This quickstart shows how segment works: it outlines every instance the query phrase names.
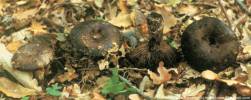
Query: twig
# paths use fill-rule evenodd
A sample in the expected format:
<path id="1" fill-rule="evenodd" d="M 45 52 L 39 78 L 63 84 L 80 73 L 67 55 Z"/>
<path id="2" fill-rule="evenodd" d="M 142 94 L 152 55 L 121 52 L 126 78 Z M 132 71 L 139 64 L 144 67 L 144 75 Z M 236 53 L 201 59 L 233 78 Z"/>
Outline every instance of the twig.
<path id="1" fill-rule="evenodd" d="M 233 28 L 232 27 L 231 22 L 228 16 L 227 15 L 227 14 L 221 2 L 221 0 L 218 0 L 219 6 L 220 4 L 221 9 L 225 16 L 229 25 L 229 27 Z"/>
<path id="2" fill-rule="evenodd" d="M 242 10 L 249 16 L 251 16 L 251 13 L 245 5 L 239 0 L 235 0 L 235 1 L 239 6 L 241 9 Z"/>

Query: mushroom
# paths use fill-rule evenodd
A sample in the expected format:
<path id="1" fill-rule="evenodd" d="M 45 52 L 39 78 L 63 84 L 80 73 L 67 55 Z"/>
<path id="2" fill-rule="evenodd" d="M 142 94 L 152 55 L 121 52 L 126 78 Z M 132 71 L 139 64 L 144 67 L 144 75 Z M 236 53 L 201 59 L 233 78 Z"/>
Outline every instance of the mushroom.
<path id="1" fill-rule="evenodd" d="M 82 22 L 75 26 L 71 31 L 70 35 L 69 35 L 71 43 L 76 50 L 83 53 L 88 56 L 92 58 L 97 59 L 104 56 L 107 52 L 110 49 L 114 47 L 114 43 L 115 44 L 120 47 L 122 43 L 122 38 L 119 30 L 118 29 L 118 28 L 107 22 L 99 20 L 90 20 L 88 21 Z"/>
<path id="2" fill-rule="evenodd" d="M 194 22 L 187 27 L 184 32 L 181 39 L 181 45 L 184 56 L 189 64 L 191 65 L 191 67 L 199 71 L 203 71 L 208 69 L 216 72 L 224 70 L 227 67 L 235 64 L 239 48 L 239 43 L 237 38 L 234 32 L 226 25 L 223 22 L 216 18 L 210 17 L 205 17 L 200 20 Z"/>
<path id="3" fill-rule="evenodd" d="M 12 59 L 12 63 L 14 68 L 25 71 L 34 71 L 40 69 L 41 69 L 47 66 L 53 58 L 54 56 L 53 43 L 54 45 L 53 37 L 55 37 L 51 34 L 44 34 L 42 35 L 34 36 L 28 43 L 20 47 L 15 53 Z"/>
<path id="4" fill-rule="evenodd" d="M 163 61 L 166 67 L 167 66 L 172 66 L 176 61 L 176 52 L 174 48 L 173 48 L 162 39 L 162 33 L 161 33 L 163 28 L 162 25 L 163 19 L 161 15 L 157 13 L 153 12 L 147 16 L 148 30 L 149 28 L 150 37 L 149 41 L 141 44 L 125 56 L 130 60 L 128 61 L 132 62 L 135 66 L 140 67 L 145 67 L 151 70 L 156 70 L 157 65 L 158 67 L 159 62 Z"/>

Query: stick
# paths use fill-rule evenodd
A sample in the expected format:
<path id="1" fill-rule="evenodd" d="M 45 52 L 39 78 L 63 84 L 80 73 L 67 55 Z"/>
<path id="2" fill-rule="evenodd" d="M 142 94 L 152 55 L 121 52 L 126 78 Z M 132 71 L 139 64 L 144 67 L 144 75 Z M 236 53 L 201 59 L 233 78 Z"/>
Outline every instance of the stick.
<path id="1" fill-rule="evenodd" d="M 241 1 L 242 0 L 236 0 L 234 1 L 238 4 L 242 11 L 243 11 L 249 16 L 251 16 L 251 13 L 248 9 Z"/>
<path id="2" fill-rule="evenodd" d="M 227 14 L 220 0 L 218 0 L 219 6 L 220 4 L 221 9 L 223 12 L 226 18 L 229 25 L 229 27 L 233 28 L 232 27 L 231 22 L 228 16 L 227 15 Z"/>

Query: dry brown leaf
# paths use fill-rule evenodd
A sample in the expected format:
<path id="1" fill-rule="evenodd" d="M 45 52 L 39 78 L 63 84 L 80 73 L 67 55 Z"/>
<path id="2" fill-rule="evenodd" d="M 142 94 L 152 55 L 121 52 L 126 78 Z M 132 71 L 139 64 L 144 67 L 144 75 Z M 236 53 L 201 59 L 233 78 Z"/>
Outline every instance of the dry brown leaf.
<path id="1" fill-rule="evenodd" d="M 176 8 L 178 8 L 177 11 L 181 14 L 185 14 L 191 16 L 196 14 L 197 12 L 198 14 L 198 8 L 192 5 L 182 5 L 178 7 Z"/>
<path id="2" fill-rule="evenodd" d="M 170 28 L 176 25 L 178 21 L 178 19 L 171 13 L 172 9 L 171 7 L 166 7 L 162 5 L 158 5 L 157 7 L 157 11 L 160 12 L 161 16 L 162 15 L 164 21 L 164 25 L 163 32 L 165 34 L 171 31 L 171 29 Z"/>
<path id="3" fill-rule="evenodd" d="M 109 22 L 114 25 L 120 27 L 128 27 L 132 25 L 131 18 L 130 19 L 130 14 L 124 13 L 120 13 L 114 18 L 112 18 Z"/>
<path id="4" fill-rule="evenodd" d="M 13 18 L 17 20 L 21 20 L 30 18 L 31 17 L 35 16 L 35 15 L 38 11 L 40 9 L 31 9 L 24 11 L 20 11 L 13 14 Z"/>
<path id="5" fill-rule="evenodd" d="M 89 96 L 90 93 L 89 92 L 83 93 L 82 94 L 81 89 L 79 85 L 78 84 L 74 84 L 63 88 L 62 94 L 61 97 L 65 98 L 65 99 L 70 97 L 74 97 L 75 100 L 90 100 L 90 94 Z"/>
<path id="6" fill-rule="evenodd" d="M 161 84 L 165 82 L 170 80 L 172 76 L 172 74 L 170 74 L 170 70 L 171 72 L 170 68 L 169 70 L 164 67 L 164 63 L 161 61 L 159 64 L 159 66 L 157 70 L 158 70 L 159 75 L 149 70 L 148 69 L 148 73 L 150 77 L 153 81 L 154 84 Z"/>
<path id="7" fill-rule="evenodd" d="M 162 99 L 165 100 L 178 100 L 182 97 L 181 96 L 180 94 L 171 94 L 165 95 L 164 89 L 164 85 L 162 85 L 164 84 L 160 85 L 156 93 L 155 98 L 161 99 L 162 100 Z"/>
<path id="8" fill-rule="evenodd" d="M 203 84 L 200 84 L 196 86 L 195 84 L 191 86 L 190 87 L 185 89 L 185 90 L 182 94 L 182 98 L 186 100 L 190 100 L 191 99 L 196 100 L 200 100 L 204 93 L 204 91 L 206 88 L 207 87 Z"/>
<path id="9" fill-rule="evenodd" d="M 106 100 L 105 97 L 103 97 L 100 93 L 96 92 L 91 93 L 93 94 L 93 98 L 90 100 Z"/>
<path id="10" fill-rule="evenodd" d="M 43 25 L 40 23 L 36 21 L 32 21 L 31 28 L 30 26 L 30 31 L 32 31 L 34 35 L 44 34 L 47 33 L 46 27 L 47 28 L 45 25 Z"/>
<path id="11" fill-rule="evenodd" d="M 24 44 L 20 41 L 13 41 L 7 45 L 7 49 L 12 53 L 16 52 L 18 48 L 22 46 Z"/>
<path id="12" fill-rule="evenodd" d="M 35 90 L 26 88 L 16 83 L 15 83 L 4 77 L 0 77 L 0 91 L 6 95 L 10 97 L 17 98 L 19 98 L 30 95 L 35 95 L 36 93 L 36 91 Z"/>
<path id="13" fill-rule="evenodd" d="M 6 0 L 0 0 L 0 16 L 4 15 L 3 14 L 3 10 L 7 4 L 6 5 Z"/>
<path id="14" fill-rule="evenodd" d="M 70 81 L 78 77 L 78 75 L 74 72 L 76 71 L 67 71 L 69 72 L 65 72 L 64 74 L 57 76 L 57 81 L 61 82 L 61 83 L 66 81 Z"/>
<path id="15" fill-rule="evenodd" d="M 243 96 L 251 96 L 251 88 L 247 86 L 237 84 L 236 86 L 235 84 L 235 87 L 238 93 Z"/>
<path id="16" fill-rule="evenodd" d="M 138 94 L 130 94 L 129 97 L 130 100 L 142 100 Z"/>

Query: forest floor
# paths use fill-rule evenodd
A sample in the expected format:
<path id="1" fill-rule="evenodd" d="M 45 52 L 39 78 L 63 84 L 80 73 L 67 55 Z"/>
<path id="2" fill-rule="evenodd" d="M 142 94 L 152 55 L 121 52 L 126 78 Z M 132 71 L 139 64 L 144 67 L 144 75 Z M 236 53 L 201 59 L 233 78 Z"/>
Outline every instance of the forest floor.
<path id="1" fill-rule="evenodd" d="M 63 100 L 73 99 L 80 100 L 144 100 L 189 99 L 193 100 L 206 99 L 251 99 L 251 66 L 249 63 L 251 59 L 251 0 L 0 0 L 0 100 L 16 99 L 29 100 L 52 100 L 56 99 Z M 165 66 L 161 63 L 154 68 L 152 68 L 158 71 L 150 71 L 147 67 L 129 66 L 121 66 L 119 59 L 123 58 L 130 50 L 149 39 L 149 34 L 146 27 L 146 16 L 152 12 L 158 12 L 163 18 L 163 39 L 179 52 L 182 52 L 181 47 L 181 37 L 186 27 L 195 21 L 201 19 L 206 16 L 214 17 L 222 21 L 233 30 L 240 42 L 240 50 L 237 58 L 238 68 L 229 67 L 218 73 L 213 72 L 209 70 L 201 72 L 193 70 L 182 55 L 179 62 L 171 67 Z M 108 22 L 119 28 L 124 40 L 121 47 L 113 47 L 103 58 L 97 61 L 85 56 L 77 57 L 73 55 L 80 55 L 75 53 L 70 44 L 68 36 L 75 25 L 86 20 L 100 20 Z M 57 37 L 53 40 L 57 42 L 53 46 L 53 58 L 49 64 L 40 69 L 32 71 L 25 71 L 14 68 L 12 64 L 12 58 L 22 46 L 26 45 L 32 37 L 50 33 Z M 38 57 L 38 55 L 31 55 L 31 59 Z M 26 62 L 30 59 L 22 59 Z M 40 48 L 41 52 L 46 49 Z"/>

